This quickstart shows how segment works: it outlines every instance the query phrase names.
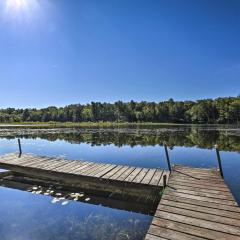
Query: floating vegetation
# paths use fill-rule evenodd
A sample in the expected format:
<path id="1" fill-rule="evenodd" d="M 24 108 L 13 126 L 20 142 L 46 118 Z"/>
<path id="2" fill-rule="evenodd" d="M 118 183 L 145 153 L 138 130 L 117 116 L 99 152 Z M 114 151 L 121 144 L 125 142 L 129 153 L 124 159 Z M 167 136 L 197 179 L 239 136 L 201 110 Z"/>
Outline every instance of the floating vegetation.
<path id="1" fill-rule="evenodd" d="M 60 204 L 65 205 L 66 205 L 70 202 L 66 200 L 67 201 L 65 201 Z"/>
<path id="2" fill-rule="evenodd" d="M 78 201 L 80 198 L 84 196 L 84 193 L 71 193 L 70 195 L 71 199 L 72 197 L 74 201 Z"/>
<path id="3" fill-rule="evenodd" d="M 52 204 L 53 202 L 53 204 L 58 202 L 61 201 L 57 198 L 53 198 L 51 202 Z"/>
<path id="4" fill-rule="evenodd" d="M 62 207 L 63 206 L 68 204 L 69 202 L 69 200 L 77 201 L 81 198 L 84 197 L 84 193 L 83 192 L 77 193 L 79 192 L 73 192 L 69 194 L 70 193 L 65 193 L 65 195 L 61 192 L 56 192 L 51 184 L 48 188 L 40 186 L 34 186 L 28 189 L 27 190 L 27 191 L 32 193 L 33 194 L 42 194 L 46 196 L 52 196 L 53 198 L 51 201 L 52 204 L 57 204 L 55 203 L 61 202 Z M 58 189 L 62 188 L 61 186 L 57 186 L 54 188 Z M 88 201 L 90 200 L 90 198 L 86 198 L 83 200 Z"/>

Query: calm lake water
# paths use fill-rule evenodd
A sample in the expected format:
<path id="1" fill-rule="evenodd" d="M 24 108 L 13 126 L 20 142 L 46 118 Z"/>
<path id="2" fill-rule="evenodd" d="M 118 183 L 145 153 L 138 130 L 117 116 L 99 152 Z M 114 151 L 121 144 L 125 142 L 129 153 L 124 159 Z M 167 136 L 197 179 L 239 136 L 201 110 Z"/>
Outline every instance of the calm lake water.
<path id="1" fill-rule="evenodd" d="M 164 151 L 162 145 L 165 141 L 170 148 L 169 152 L 171 163 L 197 167 L 218 167 L 214 145 L 219 145 L 225 180 L 240 205 L 240 129 L 236 126 L 160 126 L 148 128 L 144 127 L 109 129 L 92 129 L 88 128 L 68 129 L 0 129 L 0 154 L 18 151 L 17 138 L 21 138 L 23 152 L 51 156 L 63 157 L 69 159 L 81 159 L 89 161 L 119 164 L 142 167 L 167 168 Z M 52 203 L 53 197 L 15 189 L 11 187 L 1 186 L 0 191 L 0 232 L 1 240 L 52 240 L 57 239 L 63 240 L 68 239 L 72 240 L 110 239 L 143 239 L 152 219 L 150 215 L 127 210 L 121 210 L 117 207 L 109 207 L 101 204 L 101 200 L 96 204 L 84 200 L 80 202 L 70 201 L 66 205 L 62 205 L 63 201 Z"/>

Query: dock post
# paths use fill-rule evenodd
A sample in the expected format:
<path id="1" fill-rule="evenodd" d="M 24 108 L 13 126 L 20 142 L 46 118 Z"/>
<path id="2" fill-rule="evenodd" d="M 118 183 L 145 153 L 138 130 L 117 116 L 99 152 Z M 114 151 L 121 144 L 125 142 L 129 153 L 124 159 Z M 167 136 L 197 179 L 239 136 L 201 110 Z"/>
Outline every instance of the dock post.
<path id="1" fill-rule="evenodd" d="M 19 153 L 19 159 L 21 157 L 22 153 L 21 143 L 20 139 L 18 139 Z"/>
<path id="2" fill-rule="evenodd" d="M 163 175 L 163 188 L 165 189 L 167 185 L 167 176 L 165 175 Z"/>
<path id="3" fill-rule="evenodd" d="M 220 153 L 218 147 L 218 145 L 215 145 L 215 148 L 218 162 L 220 173 L 222 178 L 224 178 L 223 173 L 221 161 Z"/>
<path id="4" fill-rule="evenodd" d="M 166 143 L 164 143 L 164 147 L 167 161 L 168 166 L 170 173 L 172 171 L 170 161 L 167 147 Z"/>

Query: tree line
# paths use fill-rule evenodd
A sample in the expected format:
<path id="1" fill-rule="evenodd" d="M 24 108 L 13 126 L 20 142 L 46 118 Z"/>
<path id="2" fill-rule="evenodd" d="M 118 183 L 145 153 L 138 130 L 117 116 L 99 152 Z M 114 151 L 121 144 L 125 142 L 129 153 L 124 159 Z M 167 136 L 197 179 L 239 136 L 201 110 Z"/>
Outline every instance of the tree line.
<path id="1" fill-rule="evenodd" d="M 208 99 L 193 101 L 174 101 L 172 98 L 167 101 L 157 102 L 145 102 L 147 101 L 137 102 L 133 101 L 127 102 L 120 101 L 113 103 L 92 102 L 88 104 L 74 104 L 63 107 L 53 107 L 55 106 L 39 109 L 34 108 L 20 109 L 10 108 L 0 109 L 0 123 L 27 122 L 48 122 L 52 121 L 59 122 L 128 122 L 148 122 L 183 123 L 195 123 L 212 124 L 216 123 L 229 124 L 240 124 L 240 96 L 237 97 L 229 97 L 213 99 Z"/>

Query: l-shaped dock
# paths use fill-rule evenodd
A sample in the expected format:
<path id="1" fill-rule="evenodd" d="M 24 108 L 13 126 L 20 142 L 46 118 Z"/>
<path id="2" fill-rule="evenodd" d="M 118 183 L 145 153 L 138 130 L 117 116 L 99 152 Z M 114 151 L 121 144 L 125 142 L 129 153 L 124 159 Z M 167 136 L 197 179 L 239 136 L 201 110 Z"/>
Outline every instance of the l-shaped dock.
<path id="1" fill-rule="evenodd" d="M 0 156 L 0 168 L 8 169 L 14 172 L 38 177 L 44 179 L 51 179 L 70 186 L 85 188 L 91 188 L 97 191 L 102 190 L 111 192 L 116 191 L 120 193 L 127 193 L 135 197 L 143 194 L 156 195 L 163 194 L 158 205 L 151 224 L 145 238 L 147 240 L 188 240 L 209 239 L 240 240 L 240 209 L 218 170 L 214 169 L 193 168 L 180 166 L 174 166 L 171 172 L 166 170 L 134 167 L 100 163 L 96 163 L 77 160 L 70 160 L 25 154 L 19 155 L 15 153 Z"/>

